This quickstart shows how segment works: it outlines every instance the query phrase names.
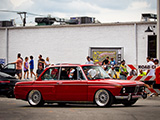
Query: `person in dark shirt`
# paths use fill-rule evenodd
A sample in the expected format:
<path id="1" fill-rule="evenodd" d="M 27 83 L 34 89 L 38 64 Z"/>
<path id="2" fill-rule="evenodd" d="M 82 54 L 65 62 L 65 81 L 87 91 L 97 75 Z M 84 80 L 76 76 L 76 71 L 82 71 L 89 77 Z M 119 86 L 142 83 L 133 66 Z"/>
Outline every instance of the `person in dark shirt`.
<path id="1" fill-rule="evenodd" d="M 38 67 L 41 62 L 42 65 L 43 70 L 44 68 L 45 61 L 42 57 L 42 55 L 39 55 L 38 65 Z"/>
<path id="2" fill-rule="evenodd" d="M 36 72 L 36 79 L 40 76 L 43 71 L 42 63 L 40 63 Z"/>
<path id="3" fill-rule="evenodd" d="M 108 65 L 110 64 L 109 57 L 108 57 L 102 62 L 103 68 L 104 70 L 108 70 Z"/>
<path id="4" fill-rule="evenodd" d="M 102 63 L 102 65 L 109 65 L 110 64 L 109 59 L 109 57 L 107 57 Z"/>

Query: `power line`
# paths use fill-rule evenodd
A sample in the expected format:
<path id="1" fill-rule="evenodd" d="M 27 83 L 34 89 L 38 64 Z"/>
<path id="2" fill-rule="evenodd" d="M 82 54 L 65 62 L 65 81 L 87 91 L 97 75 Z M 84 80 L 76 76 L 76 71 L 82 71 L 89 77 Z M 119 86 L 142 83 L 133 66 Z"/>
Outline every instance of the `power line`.
<path id="1" fill-rule="evenodd" d="M 25 13 L 29 15 L 38 16 L 44 16 L 46 15 L 34 14 L 36 13 L 25 12 L 23 11 L 24 12 L 20 11 L 7 10 L 0 10 L 0 12 L 4 12 L 17 13 L 17 14 L 20 13 Z"/>
<path id="2" fill-rule="evenodd" d="M 43 16 L 45 15 L 41 15 L 27 12 L 16 11 L 10 10 L 0 10 L 0 12 L 6 12 L 15 13 L 19 14 L 23 23 L 23 26 L 25 26 L 26 22 L 26 15 L 29 14 L 27 15 L 39 16 Z M 25 16 L 22 16 L 23 15 Z"/>

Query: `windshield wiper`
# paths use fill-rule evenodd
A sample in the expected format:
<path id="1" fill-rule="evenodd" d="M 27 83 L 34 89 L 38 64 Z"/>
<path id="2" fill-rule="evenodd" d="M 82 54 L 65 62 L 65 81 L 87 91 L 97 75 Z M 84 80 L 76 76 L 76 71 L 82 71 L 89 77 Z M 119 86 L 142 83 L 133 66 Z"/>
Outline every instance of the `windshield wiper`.
<path id="1" fill-rule="evenodd" d="M 103 79 L 112 79 L 110 77 L 106 77 Z"/>

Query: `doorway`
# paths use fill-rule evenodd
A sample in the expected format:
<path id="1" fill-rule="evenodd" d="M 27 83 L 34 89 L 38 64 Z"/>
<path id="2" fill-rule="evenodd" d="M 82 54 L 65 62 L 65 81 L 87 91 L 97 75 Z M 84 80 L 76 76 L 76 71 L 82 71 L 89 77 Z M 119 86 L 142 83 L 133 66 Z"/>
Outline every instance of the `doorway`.
<path id="1" fill-rule="evenodd" d="M 157 58 L 157 36 L 155 35 L 152 35 L 148 36 L 148 56 L 150 56 L 152 58 Z"/>

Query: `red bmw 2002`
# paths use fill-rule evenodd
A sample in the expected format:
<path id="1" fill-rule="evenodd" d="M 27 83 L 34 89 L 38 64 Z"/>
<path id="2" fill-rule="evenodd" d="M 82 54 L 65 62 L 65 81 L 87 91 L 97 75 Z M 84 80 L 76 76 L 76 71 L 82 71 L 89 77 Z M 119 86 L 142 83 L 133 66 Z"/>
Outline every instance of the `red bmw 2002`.
<path id="1" fill-rule="evenodd" d="M 122 80 L 115 80 L 111 79 L 107 73 L 99 66 L 93 65 L 89 65 L 67 64 L 61 64 L 59 65 L 51 66 L 45 69 L 43 72 L 36 81 L 20 82 L 17 83 L 14 91 L 16 99 L 20 99 L 28 101 L 31 106 L 40 106 L 44 104 L 45 103 L 58 103 L 59 105 L 63 105 L 67 103 L 95 103 L 99 106 L 103 107 L 106 106 L 110 106 L 113 104 L 123 104 L 126 106 L 130 106 L 134 104 L 139 99 L 137 98 L 143 97 L 145 88 L 143 82 L 132 81 Z"/>

